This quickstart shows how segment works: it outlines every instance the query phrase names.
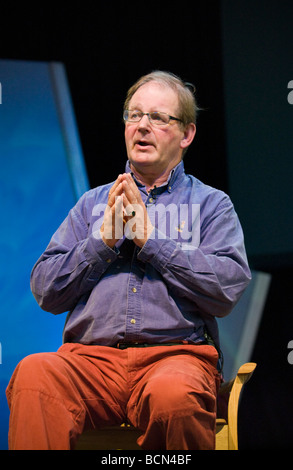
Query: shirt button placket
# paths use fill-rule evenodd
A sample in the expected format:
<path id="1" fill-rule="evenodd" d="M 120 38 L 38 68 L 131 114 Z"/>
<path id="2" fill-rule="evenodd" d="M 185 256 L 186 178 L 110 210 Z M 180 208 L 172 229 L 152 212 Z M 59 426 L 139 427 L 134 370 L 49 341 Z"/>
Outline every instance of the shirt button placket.
<path id="1" fill-rule="evenodd" d="M 129 286 L 130 288 L 128 308 L 127 322 L 126 331 L 126 335 L 129 339 L 129 340 L 133 341 L 137 340 L 137 336 L 139 332 L 139 314 L 140 316 L 139 305 L 140 300 L 139 297 L 139 286 L 134 286 L 136 280 L 132 279 L 132 285 Z"/>

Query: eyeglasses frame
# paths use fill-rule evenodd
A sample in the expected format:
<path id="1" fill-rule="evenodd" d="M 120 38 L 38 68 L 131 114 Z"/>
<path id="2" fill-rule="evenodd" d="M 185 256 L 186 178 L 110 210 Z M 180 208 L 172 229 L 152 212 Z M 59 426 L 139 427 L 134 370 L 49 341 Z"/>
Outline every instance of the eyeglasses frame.
<path id="1" fill-rule="evenodd" d="M 125 109 L 123 113 L 123 120 L 127 122 L 133 123 L 137 123 L 140 122 L 144 115 L 147 115 L 149 120 L 150 124 L 153 125 L 160 127 L 165 125 L 169 125 L 171 119 L 172 120 L 184 123 L 183 122 L 181 119 L 180 119 L 170 115 L 169 114 L 164 112 L 156 111 L 150 113 L 146 113 L 141 111 L 136 111 L 141 114 L 141 118 L 139 120 L 135 121 L 131 121 L 127 119 L 126 120 L 125 114 L 130 112 L 130 110 L 126 109 Z M 158 113 L 166 115 L 169 119 L 168 123 L 158 124 L 154 124 L 151 119 L 150 114 L 154 114 L 152 113 Z"/>

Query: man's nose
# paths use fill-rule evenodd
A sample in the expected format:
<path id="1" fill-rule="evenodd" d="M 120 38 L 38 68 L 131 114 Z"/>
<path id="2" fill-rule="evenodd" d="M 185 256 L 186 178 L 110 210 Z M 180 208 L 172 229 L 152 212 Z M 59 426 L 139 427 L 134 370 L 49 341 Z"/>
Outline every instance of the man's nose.
<path id="1" fill-rule="evenodd" d="M 149 118 L 147 114 L 145 114 L 145 116 L 144 114 L 138 124 L 138 128 L 141 129 L 149 129 L 150 127 L 150 123 Z"/>

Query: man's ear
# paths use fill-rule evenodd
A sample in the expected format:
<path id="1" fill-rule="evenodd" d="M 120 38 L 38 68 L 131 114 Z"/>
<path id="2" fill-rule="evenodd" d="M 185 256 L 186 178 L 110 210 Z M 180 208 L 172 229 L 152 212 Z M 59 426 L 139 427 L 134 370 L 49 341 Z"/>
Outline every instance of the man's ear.
<path id="1" fill-rule="evenodd" d="M 182 138 L 180 147 L 183 149 L 187 148 L 192 142 L 195 136 L 196 132 L 196 127 L 194 123 L 190 123 L 185 127 L 183 138 Z"/>

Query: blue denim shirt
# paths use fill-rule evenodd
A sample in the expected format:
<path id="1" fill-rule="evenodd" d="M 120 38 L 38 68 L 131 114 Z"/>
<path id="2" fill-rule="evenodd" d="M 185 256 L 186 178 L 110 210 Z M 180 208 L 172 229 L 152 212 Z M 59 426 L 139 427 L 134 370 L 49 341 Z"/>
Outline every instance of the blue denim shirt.
<path id="1" fill-rule="evenodd" d="M 136 182 L 151 218 L 156 227 L 142 249 L 138 248 L 131 239 L 125 237 L 118 242 L 114 249 L 109 248 L 98 235 L 112 182 L 84 193 L 53 236 L 48 246 L 33 268 L 31 276 L 31 289 L 39 305 L 45 310 L 57 314 L 68 312 L 65 324 L 63 338 L 64 342 L 75 342 L 113 346 L 119 342 L 137 342 L 156 343 L 185 340 L 195 343 L 202 340 L 205 327 L 218 345 L 219 343 L 216 317 L 228 315 L 250 280 L 250 272 L 247 262 L 242 229 L 230 199 L 225 193 L 204 184 L 193 176 L 185 174 L 183 161 L 171 173 L 167 183 L 148 194 L 144 186 Z M 192 214 L 186 207 L 195 208 Z M 127 161 L 126 171 L 130 171 Z"/>

